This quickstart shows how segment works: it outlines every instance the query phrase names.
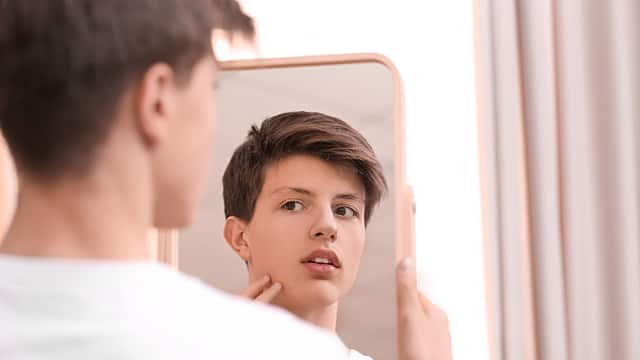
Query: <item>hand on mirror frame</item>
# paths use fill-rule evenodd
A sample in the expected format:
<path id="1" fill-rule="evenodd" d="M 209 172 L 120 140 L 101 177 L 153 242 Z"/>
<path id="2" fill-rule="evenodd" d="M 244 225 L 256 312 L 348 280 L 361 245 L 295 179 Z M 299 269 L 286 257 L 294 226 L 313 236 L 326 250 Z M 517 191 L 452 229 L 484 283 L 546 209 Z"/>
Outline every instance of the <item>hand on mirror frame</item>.
<path id="1" fill-rule="evenodd" d="M 247 298 L 261 302 L 265 303 L 269 303 L 280 293 L 282 289 L 282 285 L 279 283 L 272 283 L 270 278 L 267 274 L 261 278 L 257 280 L 250 284 L 248 288 L 243 291 L 240 295 Z"/>
<path id="2" fill-rule="evenodd" d="M 443 311 L 429 301 L 417 288 L 415 264 L 412 259 L 407 258 L 399 263 L 396 270 L 397 301 L 398 343 L 398 360 L 451 360 L 451 341 L 447 316 Z"/>

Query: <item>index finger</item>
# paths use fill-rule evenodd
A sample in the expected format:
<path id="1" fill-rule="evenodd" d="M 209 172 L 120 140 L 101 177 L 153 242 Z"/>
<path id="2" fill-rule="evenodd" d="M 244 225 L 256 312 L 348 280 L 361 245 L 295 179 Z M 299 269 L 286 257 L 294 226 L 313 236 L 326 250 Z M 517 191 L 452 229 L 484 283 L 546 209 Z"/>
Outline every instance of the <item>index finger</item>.
<path id="1" fill-rule="evenodd" d="M 249 298 L 254 299 L 263 292 L 265 288 L 270 282 L 270 278 L 267 274 L 258 280 L 250 284 L 248 288 L 243 291 L 240 295 Z"/>
<path id="2" fill-rule="evenodd" d="M 282 290 L 282 286 L 281 284 L 276 282 L 258 296 L 257 296 L 255 300 L 261 302 L 267 303 L 271 303 L 275 298 Z"/>

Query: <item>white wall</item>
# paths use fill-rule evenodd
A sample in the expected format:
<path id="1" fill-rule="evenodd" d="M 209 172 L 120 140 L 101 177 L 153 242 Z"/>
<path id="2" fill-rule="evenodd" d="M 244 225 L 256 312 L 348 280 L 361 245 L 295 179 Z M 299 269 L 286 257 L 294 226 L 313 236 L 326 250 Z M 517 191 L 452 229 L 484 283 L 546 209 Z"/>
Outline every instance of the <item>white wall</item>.
<path id="1" fill-rule="evenodd" d="M 488 359 L 487 327 L 486 323 L 477 152 L 472 21 L 472 2 L 457 0 L 442 1 L 426 0 L 419 1 L 327 0 L 318 1 L 286 0 L 242 0 L 245 10 L 256 18 L 259 34 L 259 57 L 275 57 L 333 53 L 378 52 L 388 56 L 398 67 L 405 83 L 406 103 L 408 180 L 415 188 L 417 203 L 417 245 L 418 267 L 422 275 L 421 288 L 449 314 L 455 359 Z M 222 59 L 257 56 L 249 52 L 228 52 L 220 48 L 217 55 Z"/>

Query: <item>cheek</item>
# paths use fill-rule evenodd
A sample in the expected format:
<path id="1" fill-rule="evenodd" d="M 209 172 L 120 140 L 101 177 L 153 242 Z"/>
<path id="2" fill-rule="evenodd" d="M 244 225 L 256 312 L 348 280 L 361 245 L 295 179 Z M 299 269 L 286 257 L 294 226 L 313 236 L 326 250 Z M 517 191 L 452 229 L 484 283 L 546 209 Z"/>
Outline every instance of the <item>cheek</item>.
<path id="1" fill-rule="evenodd" d="M 280 230 L 279 232 L 276 226 L 270 226 L 267 224 L 259 223 L 254 223 L 249 233 L 249 241 L 251 252 L 251 257 L 253 265 L 262 270 L 269 270 L 273 265 L 278 263 L 278 257 L 281 256 L 281 251 L 286 249 L 286 244 L 278 240 L 280 237 Z M 254 219 L 260 215 L 254 215 Z"/>
<path id="2" fill-rule="evenodd" d="M 211 145 L 215 134 L 216 116 L 215 95 L 208 92 L 209 96 L 202 96 L 200 105 L 201 113 L 200 117 L 201 117 L 203 124 L 203 131 L 208 137 L 207 141 L 207 145 Z"/>
<path id="3" fill-rule="evenodd" d="M 210 94 L 210 90 L 205 91 L 203 89 L 200 93 L 191 95 L 183 102 L 181 114 L 178 126 L 182 126 L 182 129 L 176 129 L 176 132 L 183 134 L 182 141 L 182 156 L 180 161 L 187 161 L 190 165 L 189 174 L 184 174 L 191 179 L 192 185 L 195 189 L 199 189 L 204 185 L 206 177 L 210 164 L 210 156 L 214 132 L 214 109 L 213 100 L 206 94 Z"/>
<path id="4" fill-rule="evenodd" d="M 296 265 L 304 254 L 304 235 L 301 230 L 304 226 L 303 221 L 289 216 L 272 215 L 266 216 L 263 214 L 256 213 L 253 219 L 262 219 L 261 223 L 254 223 L 251 228 L 250 238 L 252 263 L 255 267 L 256 271 L 268 272 L 270 275 L 284 277 L 290 272 L 292 267 Z"/>
<path id="5" fill-rule="evenodd" d="M 357 227 L 348 227 L 344 229 L 344 234 L 342 248 L 347 261 L 351 270 L 355 273 L 359 266 L 361 257 L 363 253 L 365 244 L 365 230 L 359 226 Z"/>
<path id="6" fill-rule="evenodd" d="M 182 121 L 191 123 L 190 139 L 193 147 L 197 148 L 198 151 L 206 151 L 207 153 L 213 142 L 215 127 L 215 108 L 214 99 L 209 89 L 203 89 L 193 95 L 184 107 L 184 113 Z"/>

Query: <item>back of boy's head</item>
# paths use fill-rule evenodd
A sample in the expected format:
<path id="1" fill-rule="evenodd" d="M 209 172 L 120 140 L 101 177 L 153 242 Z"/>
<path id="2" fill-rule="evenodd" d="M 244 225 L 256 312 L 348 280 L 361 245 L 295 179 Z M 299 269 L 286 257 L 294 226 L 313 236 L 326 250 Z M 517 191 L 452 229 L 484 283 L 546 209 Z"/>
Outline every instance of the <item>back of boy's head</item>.
<path id="1" fill-rule="evenodd" d="M 226 217 L 235 216 L 249 222 L 253 215 L 257 199 L 265 180 L 265 171 L 268 166 L 291 155 L 310 155 L 339 166 L 346 166 L 355 170 L 365 189 L 365 224 L 367 224 L 374 209 L 387 189 L 387 185 L 382 168 L 371 146 L 363 136 L 344 121 L 321 113 L 300 111 L 284 113 L 265 119 L 260 126 L 252 126 L 247 138 L 235 151 L 225 171 L 223 178 L 223 194 Z"/>
<path id="2" fill-rule="evenodd" d="M 172 67 L 180 81 L 187 81 L 195 64 L 211 53 L 211 30 L 218 29 L 251 37 L 253 33 L 252 19 L 244 14 L 234 0 L 0 0 L 0 126 L 20 171 L 41 178 L 52 178 L 67 172 L 84 172 L 90 167 L 97 148 L 107 137 L 122 98 L 128 89 L 142 78 L 147 69 L 155 63 L 165 63 Z"/>

